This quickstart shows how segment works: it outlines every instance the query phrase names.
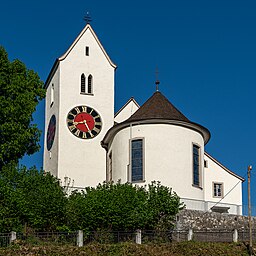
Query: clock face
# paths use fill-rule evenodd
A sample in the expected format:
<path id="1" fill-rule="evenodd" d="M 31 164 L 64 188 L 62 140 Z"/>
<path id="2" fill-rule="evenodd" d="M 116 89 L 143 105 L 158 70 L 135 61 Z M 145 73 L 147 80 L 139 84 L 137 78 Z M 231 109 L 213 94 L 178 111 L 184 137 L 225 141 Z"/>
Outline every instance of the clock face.
<path id="1" fill-rule="evenodd" d="M 52 115 L 52 116 L 49 122 L 47 133 L 47 150 L 49 151 L 52 147 L 54 140 L 56 128 L 56 119 L 55 115 Z"/>
<path id="2" fill-rule="evenodd" d="M 93 108 L 86 106 L 78 106 L 70 110 L 70 111 L 67 116 L 67 124 L 69 129 L 73 134 L 79 138 L 84 139 L 90 139 L 96 137 L 100 132 L 102 127 L 102 123 L 101 118 L 97 111 L 96 112 Z"/>

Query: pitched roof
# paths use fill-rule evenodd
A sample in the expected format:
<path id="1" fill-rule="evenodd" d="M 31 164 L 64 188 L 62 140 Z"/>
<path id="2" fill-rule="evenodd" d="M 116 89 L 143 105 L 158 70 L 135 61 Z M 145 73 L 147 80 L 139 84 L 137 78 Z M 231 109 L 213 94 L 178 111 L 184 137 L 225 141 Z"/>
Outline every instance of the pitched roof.
<path id="1" fill-rule="evenodd" d="M 223 169 L 229 173 L 230 174 L 241 180 L 243 183 L 245 180 L 246 179 L 238 175 L 226 167 L 222 164 L 216 159 L 210 155 L 210 154 L 205 151 L 204 153 L 205 155 L 206 156 L 218 165 Z"/>
<path id="2" fill-rule="evenodd" d="M 189 119 L 182 114 L 165 96 L 158 91 L 156 91 L 135 113 L 126 121 L 133 121 L 151 119 L 168 119 L 189 122 Z"/>
<path id="3" fill-rule="evenodd" d="M 120 123 L 116 124 L 111 128 L 108 131 L 104 137 L 101 143 L 103 147 L 107 149 L 109 144 L 117 133 L 121 130 L 132 125 L 133 126 L 137 125 L 158 124 L 164 124 L 180 126 L 197 131 L 202 135 L 202 136 L 206 145 L 211 136 L 209 130 L 201 125 L 196 123 L 192 122 L 186 117 L 164 96 L 158 91 L 157 91 L 128 119 Z"/>
<path id="4" fill-rule="evenodd" d="M 75 40 L 64 54 L 60 57 L 56 59 L 50 72 L 47 78 L 45 83 L 44 88 L 47 88 L 53 76 L 57 69 L 60 62 L 65 59 L 78 42 L 80 39 L 85 33 L 88 29 L 90 31 L 104 54 L 106 57 L 111 66 L 116 69 L 117 67 L 111 60 L 102 45 L 96 34 L 92 28 L 90 24 L 86 24 L 86 25 L 80 33 Z"/>

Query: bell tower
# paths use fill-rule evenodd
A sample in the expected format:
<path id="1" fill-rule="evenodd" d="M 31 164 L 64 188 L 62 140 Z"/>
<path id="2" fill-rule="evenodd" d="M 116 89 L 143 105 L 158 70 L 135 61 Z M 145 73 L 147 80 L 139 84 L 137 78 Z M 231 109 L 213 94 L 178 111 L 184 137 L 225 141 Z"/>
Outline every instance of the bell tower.
<path id="1" fill-rule="evenodd" d="M 46 92 L 45 117 L 44 167 L 44 171 L 49 171 L 61 180 L 63 186 L 68 180 L 71 186 L 76 187 L 95 186 L 106 179 L 106 160 L 105 151 L 101 146 L 101 142 L 108 129 L 112 127 L 114 123 L 114 75 L 116 66 L 111 60 L 89 23 L 90 20 L 87 14 L 85 18 L 87 23 L 84 28 L 68 49 L 61 57 L 57 58 L 50 72 L 45 84 Z"/>

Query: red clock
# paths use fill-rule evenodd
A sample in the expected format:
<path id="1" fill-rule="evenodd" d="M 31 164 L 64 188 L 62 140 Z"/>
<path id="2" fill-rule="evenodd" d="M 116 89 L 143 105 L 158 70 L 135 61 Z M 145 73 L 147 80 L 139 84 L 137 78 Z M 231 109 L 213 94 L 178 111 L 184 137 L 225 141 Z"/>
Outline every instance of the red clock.
<path id="1" fill-rule="evenodd" d="M 55 115 L 52 115 L 50 120 L 49 123 L 47 133 L 47 150 L 49 151 L 52 147 L 54 140 L 56 128 L 56 119 Z"/>
<path id="2" fill-rule="evenodd" d="M 72 134 L 79 138 L 84 139 L 90 139 L 96 137 L 100 132 L 102 127 L 102 123 L 101 118 L 97 111 L 90 107 L 86 106 L 78 106 L 69 111 L 69 112 L 67 116 L 67 125 Z"/>

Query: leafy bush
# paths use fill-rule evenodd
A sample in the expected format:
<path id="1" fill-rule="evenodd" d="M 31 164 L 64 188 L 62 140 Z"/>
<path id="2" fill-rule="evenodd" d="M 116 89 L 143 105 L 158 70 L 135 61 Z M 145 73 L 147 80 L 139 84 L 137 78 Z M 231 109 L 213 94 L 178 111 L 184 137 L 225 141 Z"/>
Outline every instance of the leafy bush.
<path id="1" fill-rule="evenodd" d="M 153 182 L 147 187 L 143 187 L 135 186 L 129 183 L 121 184 L 120 182 L 116 183 L 106 183 L 100 184 L 95 188 L 88 187 L 85 192 L 74 191 L 68 199 L 67 212 L 68 226 L 74 230 L 80 229 L 85 230 L 134 230 L 139 228 L 142 229 L 154 229 L 158 228 L 163 229 L 168 229 L 173 226 L 174 217 L 182 207 L 178 196 L 169 188 L 161 185 L 160 183 Z"/>

